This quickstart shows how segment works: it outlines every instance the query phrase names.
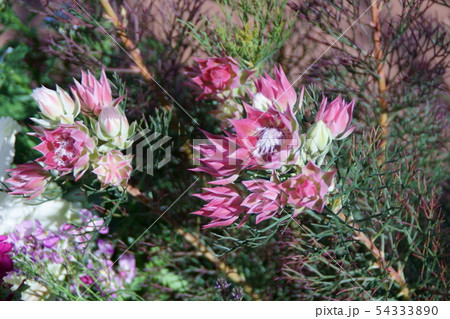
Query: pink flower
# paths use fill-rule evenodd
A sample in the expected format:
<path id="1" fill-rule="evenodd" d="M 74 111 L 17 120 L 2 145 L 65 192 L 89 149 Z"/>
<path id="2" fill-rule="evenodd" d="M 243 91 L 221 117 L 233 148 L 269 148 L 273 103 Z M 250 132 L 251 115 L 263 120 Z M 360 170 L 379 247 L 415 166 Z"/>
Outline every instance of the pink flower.
<path id="1" fill-rule="evenodd" d="M 120 186 L 125 187 L 130 177 L 132 170 L 131 161 L 133 156 L 129 155 L 123 155 L 120 151 L 116 150 L 112 150 L 105 155 L 99 158 L 94 165 L 96 167 L 93 171 L 97 176 L 101 183 L 103 188 L 107 186 Z"/>
<path id="2" fill-rule="evenodd" d="M 254 160 L 255 167 L 266 169 L 276 169 L 286 164 L 294 162 L 297 155 L 296 152 L 300 145 L 300 139 L 298 133 L 298 124 L 295 117 L 290 107 L 283 113 L 273 108 L 269 108 L 266 112 L 261 111 L 244 104 L 246 107 L 247 115 L 247 119 L 233 120 L 230 121 L 234 127 L 236 132 L 236 144 L 248 150 Z"/>
<path id="3" fill-rule="evenodd" d="M 87 286 L 89 286 L 93 285 L 95 281 L 94 280 L 90 275 L 83 275 L 78 278 L 82 281 L 81 282 Z"/>
<path id="4" fill-rule="evenodd" d="M 31 195 L 30 199 L 37 196 L 43 192 L 47 184 L 50 174 L 43 169 L 39 164 L 35 163 L 29 163 L 25 164 L 19 164 L 16 168 L 7 170 L 12 176 L 4 182 L 11 184 L 9 187 L 12 191 L 8 194 L 17 195 Z"/>
<path id="5" fill-rule="evenodd" d="M 113 100 L 110 84 L 103 68 L 100 81 L 97 81 L 93 75 L 88 71 L 87 74 L 82 70 L 82 77 L 81 84 L 75 79 L 75 86 L 71 88 L 73 95 L 79 98 L 81 105 L 81 112 L 88 116 L 98 116 L 103 108 L 116 106 L 125 96 L 120 97 L 117 99 Z"/>
<path id="6" fill-rule="evenodd" d="M 80 121 L 72 125 L 59 124 L 58 128 L 54 130 L 46 130 L 38 131 L 38 136 L 43 142 L 34 148 L 41 152 L 44 156 L 36 160 L 45 163 L 45 169 L 49 170 L 54 169 L 63 174 L 67 174 L 73 170 L 77 180 L 83 175 L 88 168 L 90 156 L 95 150 L 95 141 L 88 135 L 88 130 Z"/>
<path id="7" fill-rule="evenodd" d="M 265 77 L 261 76 L 254 80 L 255 85 L 258 93 L 261 93 L 264 97 L 273 102 L 277 101 L 275 102 L 282 108 L 280 109 L 284 111 L 294 106 L 297 100 L 297 95 L 294 88 L 291 85 L 287 79 L 285 74 L 280 65 L 279 68 L 275 67 L 275 80 L 270 77 L 266 72 Z M 259 100 L 262 100 L 261 97 L 258 97 Z M 264 102 L 267 103 L 268 101 Z"/>
<path id="8" fill-rule="evenodd" d="M 206 132 L 203 132 L 208 139 L 209 144 L 204 144 L 194 145 L 194 149 L 203 157 L 198 159 L 202 166 L 190 170 L 193 171 L 203 172 L 220 179 L 209 183 L 216 185 L 224 185 L 232 182 L 237 179 L 239 171 L 243 169 L 247 166 L 244 160 L 249 158 L 247 149 L 239 148 L 233 141 L 226 137 L 217 135 L 213 135 Z"/>
<path id="9" fill-rule="evenodd" d="M 245 198 L 241 205 L 249 208 L 247 214 L 257 214 L 256 219 L 256 224 L 264 220 L 269 219 L 282 210 L 287 202 L 287 197 L 279 184 L 263 179 L 257 179 L 259 180 L 244 181 L 242 182 L 252 193 Z"/>
<path id="10" fill-rule="evenodd" d="M 289 197 L 288 199 L 288 203 L 292 204 L 299 208 L 304 207 L 312 209 L 321 212 L 325 204 L 325 196 L 334 186 L 333 179 L 336 172 L 324 172 L 317 166 L 310 161 L 302 170 L 301 174 L 293 177 L 283 183 L 282 186 Z"/>
<path id="11" fill-rule="evenodd" d="M 7 236 L 1 235 L 0 236 L 0 286 L 4 277 L 6 276 L 8 272 L 12 271 L 14 269 L 13 264 L 13 262 L 10 256 L 10 252 L 12 251 L 13 246 L 11 243 L 5 242 L 8 238 Z"/>
<path id="12" fill-rule="evenodd" d="M 238 87 L 241 85 L 241 81 L 238 63 L 232 57 L 222 57 L 220 58 L 209 58 L 207 59 L 195 58 L 195 60 L 199 65 L 193 68 L 188 68 L 188 74 L 194 83 L 203 90 L 202 94 L 196 100 L 214 97 L 218 94 Z M 252 72 L 245 70 L 243 73 L 243 77 L 242 82 L 245 82 Z"/>
<path id="13" fill-rule="evenodd" d="M 193 213 L 194 214 L 212 218 L 212 222 L 202 227 L 207 228 L 221 226 L 228 226 L 235 222 L 244 211 L 245 208 L 241 206 L 243 199 L 235 188 L 231 186 L 221 186 L 213 188 L 204 188 L 205 193 L 192 195 L 209 202 L 201 209 Z M 240 227 L 245 221 L 245 217 L 244 219 L 238 227 Z"/>
<path id="14" fill-rule="evenodd" d="M 42 86 L 41 88 L 37 88 L 33 90 L 32 96 L 36 101 L 41 112 L 43 116 L 50 120 L 55 121 L 60 121 L 65 124 L 72 124 L 74 121 L 74 119 L 78 114 L 80 110 L 77 102 L 76 104 L 66 91 L 57 86 L 57 90 L 52 90 Z"/>
<path id="15" fill-rule="evenodd" d="M 333 138 L 343 139 L 353 132 L 356 126 L 350 127 L 354 105 L 354 100 L 348 104 L 341 98 L 341 94 L 337 98 L 327 105 L 327 98 L 323 99 L 315 120 L 317 122 L 321 120 L 324 122 L 331 131 Z"/>

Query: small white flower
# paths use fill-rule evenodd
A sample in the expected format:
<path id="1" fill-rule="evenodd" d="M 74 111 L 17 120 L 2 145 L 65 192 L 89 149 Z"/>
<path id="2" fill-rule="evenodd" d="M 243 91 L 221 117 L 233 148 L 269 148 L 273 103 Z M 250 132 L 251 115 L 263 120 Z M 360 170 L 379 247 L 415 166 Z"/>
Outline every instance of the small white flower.
<path id="1" fill-rule="evenodd" d="M 41 284 L 31 279 L 27 279 L 25 284 L 30 287 L 24 291 L 21 296 L 22 300 L 27 301 L 38 301 L 43 299 L 49 292 L 47 288 Z M 11 290 L 14 291 L 18 289 L 18 288 L 26 277 L 22 275 L 20 276 L 15 273 L 9 273 L 11 274 L 4 278 L 4 281 L 12 286 Z"/>

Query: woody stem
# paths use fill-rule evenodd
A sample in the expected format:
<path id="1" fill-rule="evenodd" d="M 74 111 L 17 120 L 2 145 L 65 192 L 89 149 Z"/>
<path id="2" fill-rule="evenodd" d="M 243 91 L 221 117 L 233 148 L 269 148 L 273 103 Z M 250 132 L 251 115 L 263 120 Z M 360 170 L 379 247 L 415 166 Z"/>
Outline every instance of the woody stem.
<path id="1" fill-rule="evenodd" d="M 108 0 L 99 0 L 105 11 L 106 16 L 110 19 L 117 31 L 119 37 L 127 52 L 140 71 L 141 75 L 145 80 L 153 85 L 153 78 L 150 72 L 143 62 L 143 59 L 139 49 L 137 47 L 128 37 L 121 22 L 112 7 Z"/>
<path id="2" fill-rule="evenodd" d="M 339 218 L 349 225 L 354 229 L 353 238 L 361 242 L 372 254 L 376 260 L 378 265 L 387 272 L 392 279 L 401 287 L 401 292 L 407 300 L 410 296 L 410 291 L 400 271 L 395 270 L 392 266 L 388 266 L 383 253 L 375 244 L 373 240 L 365 235 L 364 233 L 358 230 L 359 226 L 351 220 L 348 219 L 341 211 L 338 215 Z"/>
<path id="3" fill-rule="evenodd" d="M 381 112 L 379 120 L 379 124 L 382 129 L 382 134 L 383 138 L 380 146 L 384 149 L 386 144 L 386 140 L 388 136 L 389 132 L 388 105 L 384 96 L 386 89 L 386 78 L 384 70 L 383 55 L 382 47 L 381 42 L 381 37 L 379 13 L 379 8 L 378 3 L 374 3 L 371 7 L 371 13 L 373 32 L 374 54 L 375 59 L 377 64 L 377 80 L 379 93 L 380 97 L 379 99 L 379 103 L 381 107 Z M 380 163 L 384 163 L 384 150 L 379 161 Z M 375 2 L 378 0 L 374 0 Z"/>

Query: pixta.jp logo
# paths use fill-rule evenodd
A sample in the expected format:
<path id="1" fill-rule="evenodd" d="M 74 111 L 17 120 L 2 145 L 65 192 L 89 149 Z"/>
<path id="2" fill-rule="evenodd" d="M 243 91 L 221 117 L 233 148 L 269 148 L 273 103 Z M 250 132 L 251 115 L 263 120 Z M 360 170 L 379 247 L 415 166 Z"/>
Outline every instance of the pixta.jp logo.
<path id="1" fill-rule="evenodd" d="M 159 169 L 168 163 L 171 158 L 171 144 L 167 143 L 172 139 L 168 136 L 164 136 L 160 133 L 156 132 L 151 132 L 148 128 L 139 132 L 134 136 L 132 145 L 125 150 L 127 155 L 133 154 L 133 150 L 135 150 L 136 170 L 140 171 L 152 176 L 155 168 Z M 162 151 L 163 153 L 162 159 L 158 156 Z M 154 162 L 158 159 L 157 163 Z"/>

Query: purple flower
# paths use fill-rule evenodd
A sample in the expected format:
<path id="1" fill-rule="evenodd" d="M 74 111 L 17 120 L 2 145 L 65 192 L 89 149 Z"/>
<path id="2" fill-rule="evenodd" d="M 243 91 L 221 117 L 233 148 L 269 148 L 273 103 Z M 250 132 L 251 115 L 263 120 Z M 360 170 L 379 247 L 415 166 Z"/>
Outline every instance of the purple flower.
<path id="1" fill-rule="evenodd" d="M 100 218 L 96 217 L 94 217 L 92 213 L 88 210 L 87 209 L 83 209 L 78 213 L 80 213 L 80 217 L 83 223 L 85 223 L 85 231 L 88 232 L 92 232 L 96 230 L 98 230 L 100 234 L 106 234 L 110 231 L 109 230 L 107 226 L 103 226 L 104 224 L 104 220 Z"/>
<path id="2" fill-rule="evenodd" d="M 123 279 L 124 279 L 126 283 L 130 284 L 136 275 L 136 268 L 135 259 L 134 255 L 133 255 L 129 253 L 125 253 L 120 257 L 118 262 L 119 264 L 119 276 Z"/>
<path id="3" fill-rule="evenodd" d="M 87 275 L 83 275 L 79 277 L 81 278 L 80 279 L 85 285 L 89 286 L 93 284 L 94 284 L 94 280 L 91 276 Z"/>
<path id="4" fill-rule="evenodd" d="M 99 254 L 103 254 L 109 258 L 114 254 L 114 245 L 111 241 L 107 241 L 102 239 L 98 239 L 97 243 L 98 247 L 98 252 Z"/>
<path id="5" fill-rule="evenodd" d="M 46 232 L 41 223 L 37 220 L 35 222 L 36 228 L 33 234 L 37 240 L 42 241 L 43 246 L 46 248 L 51 248 L 55 247 L 58 242 L 60 241 L 60 237 L 50 231 Z"/>
<path id="6" fill-rule="evenodd" d="M 64 260 L 57 251 L 58 245 L 61 239 L 61 237 L 53 232 L 47 232 L 38 220 L 33 221 L 27 220 L 16 226 L 16 231 L 8 235 L 12 243 L 15 253 L 23 253 L 29 256 L 33 260 L 37 262 L 40 261 L 48 260 L 55 263 L 62 263 Z"/>

